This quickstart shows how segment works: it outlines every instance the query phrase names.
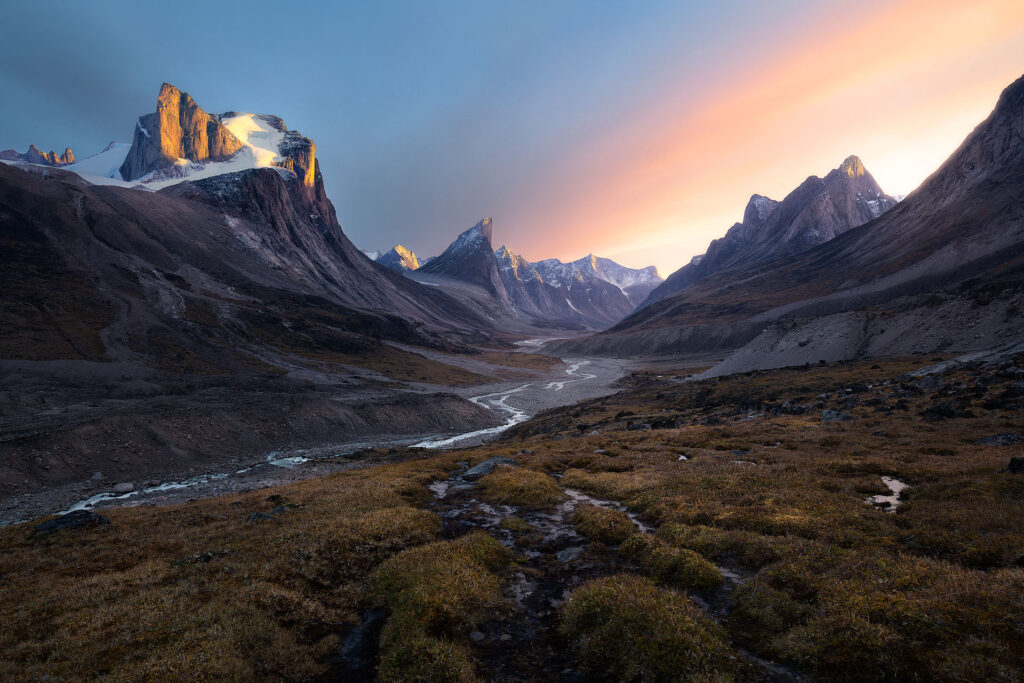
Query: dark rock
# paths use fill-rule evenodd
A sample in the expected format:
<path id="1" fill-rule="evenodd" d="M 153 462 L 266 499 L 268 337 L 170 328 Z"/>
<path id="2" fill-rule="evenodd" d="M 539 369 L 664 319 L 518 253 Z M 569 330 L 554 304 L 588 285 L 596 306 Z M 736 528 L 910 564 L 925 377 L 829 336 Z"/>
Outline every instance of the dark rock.
<path id="1" fill-rule="evenodd" d="M 1024 457 L 1016 456 L 1011 458 L 1011 459 L 1007 466 L 1006 470 L 1008 473 L 1019 474 L 1024 474 Z"/>
<path id="2" fill-rule="evenodd" d="M 974 442 L 975 445 L 988 445 L 1001 446 L 1014 444 L 1024 442 L 1024 436 L 1013 433 L 1003 433 L 980 439 Z"/>
<path id="3" fill-rule="evenodd" d="M 944 382 L 938 374 L 929 374 L 914 383 L 915 387 L 924 391 L 936 391 L 942 388 Z"/>
<path id="4" fill-rule="evenodd" d="M 631 421 L 627 423 L 627 431 L 648 431 L 652 429 L 651 423 L 635 423 Z"/>
<path id="5" fill-rule="evenodd" d="M 108 519 L 94 512 L 83 510 L 78 510 L 60 516 L 38 525 L 33 529 L 33 536 L 44 536 L 55 532 L 70 529 L 86 528 L 110 524 Z"/>
<path id="6" fill-rule="evenodd" d="M 822 413 L 822 419 L 823 423 L 827 423 L 841 421 L 850 421 L 854 419 L 853 417 L 845 413 L 826 409 Z"/>
<path id="7" fill-rule="evenodd" d="M 958 413 L 956 407 L 951 403 L 947 402 L 934 406 L 932 406 L 920 412 L 919 415 L 930 421 L 938 421 L 957 417 Z"/>
<path id="8" fill-rule="evenodd" d="M 579 556 L 583 552 L 584 548 L 581 546 L 571 546 L 556 553 L 556 558 L 561 562 L 566 563 L 570 562 Z"/>
<path id="9" fill-rule="evenodd" d="M 781 404 L 777 410 L 778 413 L 789 415 L 800 415 L 806 412 L 806 409 L 800 405 L 795 405 L 787 401 Z"/>
<path id="10" fill-rule="evenodd" d="M 467 470 L 462 476 L 465 479 L 475 479 L 493 473 L 500 465 L 506 465 L 518 467 L 518 463 L 510 458 L 502 456 L 496 456 L 486 460 Z"/>
<path id="11" fill-rule="evenodd" d="M 679 429 L 679 424 L 677 420 L 669 418 L 656 418 L 650 422 L 651 429 Z"/>
<path id="12" fill-rule="evenodd" d="M 247 517 L 246 523 L 254 523 L 258 522 L 272 519 L 271 515 L 261 512 L 253 512 Z"/>
<path id="13" fill-rule="evenodd" d="M 216 558 L 226 556 L 232 554 L 232 551 L 226 550 L 213 550 L 201 552 L 184 559 L 175 561 L 171 566 L 183 566 L 191 564 L 196 564 L 207 563 Z"/>

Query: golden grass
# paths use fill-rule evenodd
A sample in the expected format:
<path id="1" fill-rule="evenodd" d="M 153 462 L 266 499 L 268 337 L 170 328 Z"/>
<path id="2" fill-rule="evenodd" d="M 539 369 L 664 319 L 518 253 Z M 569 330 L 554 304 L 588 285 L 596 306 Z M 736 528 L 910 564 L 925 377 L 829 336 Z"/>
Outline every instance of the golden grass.
<path id="1" fill-rule="evenodd" d="M 578 505 L 574 511 L 572 521 L 578 533 L 592 540 L 607 544 L 618 545 L 633 535 L 637 533 L 637 528 L 626 512 L 589 505 Z"/>
<path id="2" fill-rule="evenodd" d="M 509 439 L 477 448 L 301 482 L 286 487 L 169 507 L 110 510 L 111 525 L 35 539 L 26 525 L 0 529 L 0 678 L 7 680 L 107 678 L 114 680 L 205 678 L 302 680 L 324 676 L 339 645 L 340 624 L 357 622 L 357 610 L 379 601 L 393 611 L 382 640 L 387 676 L 429 679 L 431 670 L 454 681 L 485 675 L 485 661 L 467 640 L 472 623 L 515 609 L 499 597 L 508 557 L 485 538 L 439 542 L 440 524 L 425 486 L 456 468 L 456 461 L 515 454 L 520 468 L 503 468 L 480 480 L 481 497 L 502 504 L 543 507 L 563 499 L 563 486 L 621 502 L 658 531 L 628 536 L 618 551 L 652 578 L 610 577 L 578 589 L 563 610 L 562 632 L 592 675 L 637 680 L 640 672 L 683 671 L 713 679 L 736 669 L 718 667 L 731 641 L 822 680 L 1022 680 L 1024 664 L 1020 625 L 1024 598 L 1024 477 L 1001 471 L 1019 448 L 974 446 L 980 437 L 1020 429 L 1024 408 L 1008 389 L 1016 374 L 970 368 L 942 377 L 956 391 L 946 394 L 915 391 L 897 377 L 928 360 L 898 359 L 777 371 L 685 384 L 641 380 L 635 388 L 555 412 L 521 425 Z M 719 629 L 676 589 L 712 590 L 721 579 L 710 560 L 751 577 L 718 601 L 726 614 Z M 868 505 L 864 497 L 885 492 L 881 475 L 896 476 L 910 484 L 895 515 Z M 248 513 L 279 505 L 266 499 L 273 492 L 296 506 L 266 522 L 245 524 Z M 948 400 L 974 415 L 930 422 L 918 413 Z M 577 522 L 597 536 L 621 523 L 582 507 Z M 670 416 L 680 427 L 628 432 L 626 421 L 647 422 Z M 534 533 L 521 518 L 504 523 L 525 547 Z M 822 407 L 849 412 L 856 421 L 823 425 Z M 800 416 L 771 411 L 785 401 L 810 407 Z M 681 664 L 676 652 L 697 653 Z"/>
<path id="3" fill-rule="evenodd" d="M 501 466 L 494 472 L 480 479 L 479 484 L 482 489 L 482 496 L 487 500 L 494 503 L 527 507 L 541 507 L 555 503 L 564 497 L 563 492 L 552 478 L 545 474 L 521 467 Z"/>

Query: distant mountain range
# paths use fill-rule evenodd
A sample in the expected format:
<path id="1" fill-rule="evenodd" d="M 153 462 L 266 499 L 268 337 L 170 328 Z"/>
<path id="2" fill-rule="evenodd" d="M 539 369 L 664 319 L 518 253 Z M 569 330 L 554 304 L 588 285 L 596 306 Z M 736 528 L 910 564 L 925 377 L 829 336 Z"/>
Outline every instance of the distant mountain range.
<path id="1" fill-rule="evenodd" d="M 988 349 L 1024 338 L 1024 120 L 1024 76 L 1003 92 L 992 114 L 971 133 L 956 152 L 917 189 L 890 210 L 880 213 L 893 200 L 881 194 L 859 161 L 851 159 L 820 181 L 812 178 L 778 205 L 756 196 L 742 221 L 700 261 L 670 276 L 648 304 L 604 333 L 552 346 L 556 353 L 659 356 L 734 353 L 713 371 L 718 373 L 860 357 Z M 811 241 L 786 242 L 793 225 L 801 225 Z M 787 215 L 807 216 L 793 224 Z"/>
<path id="2" fill-rule="evenodd" d="M 11 161 L 20 161 L 32 164 L 59 167 L 69 165 L 75 163 L 75 156 L 70 148 L 65 148 L 65 151 L 59 155 L 53 151 L 46 153 L 42 152 L 36 145 L 32 144 L 25 153 L 19 153 L 12 149 L 0 151 L 0 160 Z"/>
<path id="3" fill-rule="evenodd" d="M 609 259 L 589 255 L 567 264 L 553 258 L 531 263 L 505 246 L 492 250 L 492 219 L 485 218 L 458 236 L 440 256 L 425 260 L 417 267 L 417 255 L 399 245 L 374 260 L 393 270 L 421 280 L 426 276 L 440 276 L 430 283 L 444 288 L 454 280 L 460 284 L 450 288 L 453 295 L 458 296 L 466 283 L 479 287 L 512 318 L 520 322 L 534 321 L 545 326 L 562 325 L 572 328 L 580 327 L 605 328 L 620 320 L 636 308 L 662 281 L 655 267 L 636 269 L 627 268 Z"/>

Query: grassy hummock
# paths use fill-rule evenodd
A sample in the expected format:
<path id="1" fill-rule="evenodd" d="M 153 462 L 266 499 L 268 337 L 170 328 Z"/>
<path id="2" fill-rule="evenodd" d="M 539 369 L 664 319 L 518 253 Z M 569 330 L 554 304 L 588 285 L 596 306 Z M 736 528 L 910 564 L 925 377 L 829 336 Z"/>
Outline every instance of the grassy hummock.
<path id="1" fill-rule="evenodd" d="M 569 640 L 579 660 L 594 678 L 611 681 L 731 681 L 736 663 L 724 631 L 683 594 L 658 587 L 646 579 L 633 575 L 615 575 L 588 582 L 571 593 L 561 612 L 560 632 Z"/>
<path id="2" fill-rule="evenodd" d="M 658 539 L 647 534 L 638 534 L 629 539 L 619 547 L 619 552 L 637 562 L 644 571 L 661 582 L 677 587 L 701 590 L 715 587 L 722 584 L 723 579 L 718 569 L 704 557 L 688 549 L 671 547 Z"/>
<path id="3" fill-rule="evenodd" d="M 580 505 L 575 509 L 572 520 L 577 532 L 588 538 L 605 544 L 616 545 L 620 544 L 638 531 L 636 526 L 626 512 L 592 505 Z"/>
<path id="4" fill-rule="evenodd" d="M 564 495 L 555 481 L 549 476 L 540 472 L 520 467 L 502 466 L 491 474 L 481 478 L 479 484 L 483 491 L 483 497 L 490 502 L 509 505 L 528 507 L 541 507 L 555 503 L 563 499 Z"/>
<path id="5" fill-rule="evenodd" d="M 474 680 L 473 667 L 464 643 L 470 629 L 506 606 L 501 592 L 502 580 L 494 573 L 510 560 L 506 549 L 491 536 L 476 532 L 451 541 L 434 543 L 405 550 L 385 561 L 371 576 L 369 592 L 375 601 L 388 608 L 391 614 L 380 637 L 381 661 L 378 675 L 383 680 L 410 680 L 453 681 Z"/>

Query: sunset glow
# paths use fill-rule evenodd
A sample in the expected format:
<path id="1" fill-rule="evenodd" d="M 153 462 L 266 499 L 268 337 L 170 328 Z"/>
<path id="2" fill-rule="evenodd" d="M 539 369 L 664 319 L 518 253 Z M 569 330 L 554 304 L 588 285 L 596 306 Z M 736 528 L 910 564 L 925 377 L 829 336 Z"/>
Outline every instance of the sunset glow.
<path id="1" fill-rule="evenodd" d="M 592 156 L 600 160 L 572 193 L 591 202 L 567 204 L 554 197 L 519 219 L 541 225 L 530 251 L 573 258 L 587 235 L 591 250 L 636 266 L 654 262 L 664 275 L 677 269 L 740 218 L 748 196 L 754 192 L 780 199 L 809 175 L 824 175 L 850 153 L 858 155 L 883 188 L 891 194 L 907 194 L 932 172 L 991 110 L 1001 90 L 1024 70 L 1024 4 L 1010 1 L 973 4 L 908 0 L 857 17 L 848 9 L 833 11 L 789 41 L 793 47 L 753 59 L 749 65 L 724 78 L 717 88 L 670 109 L 653 102 L 645 117 L 613 132 Z"/>
<path id="2" fill-rule="evenodd" d="M 361 248 L 383 252 L 400 243 L 423 258 L 441 253 L 456 236 L 484 216 L 494 217 L 494 241 L 534 261 L 554 257 L 569 261 L 593 252 L 636 268 L 654 264 L 667 276 L 737 222 L 751 193 L 781 199 L 810 175 L 824 175 L 849 155 L 858 155 L 886 193 L 907 194 L 938 167 L 994 106 L 1000 91 L 1024 72 L 1024 4 L 1018 0 L 864 0 L 857 2 L 651 0 L 643 3 L 563 2 L 413 2 L 303 4 L 286 13 L 270 2 L 254 0 L 244 14 L 211 5 L 207 22 L 120 0 L 98 5 L 70 3 L 57 14 L 29 2 L 11 9 L 10 23 L 66 36 L 55 44 L 40 43 L 29 29 L 1 44 L 0 88 L 6 147 L 74 148 L 79 157 L 97 153 L 111 141 L 125 143 L 135 119 L 122 113 L 148 110 L 154 82 L 178 82 L 212 112 L 238 110 L 278 114 L 313 140 L 327 190 L 346 233 Z M 303 36 L 308 53 L 275 43 L 253 51 L 250 36 L 261 35 L 271 14 L 279 34 Z M 125 17 L 165 29 L 142 39 L 120 26 Z M 192 31 L 201 50 L 183 50 L 173 36 Z M 124 59 L 125 52 L 146 55 L 145 69 Z"/>

